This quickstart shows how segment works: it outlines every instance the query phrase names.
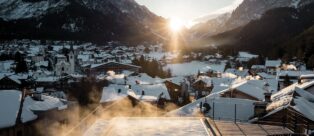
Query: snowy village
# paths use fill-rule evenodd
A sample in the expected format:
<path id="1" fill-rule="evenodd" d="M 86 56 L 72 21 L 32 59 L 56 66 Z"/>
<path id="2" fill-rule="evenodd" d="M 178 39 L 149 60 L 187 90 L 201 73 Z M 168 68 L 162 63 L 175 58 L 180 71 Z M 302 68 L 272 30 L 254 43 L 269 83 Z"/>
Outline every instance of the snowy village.
<path id="1" fill-rule="evenodd" d="M 91 43 L 57 42 L 51 42 L 44 46 L 40 41 L 32 40 L 7 42 L 1 45 L 1 59 L 0 63 L 1 75 L 0 83 L 1 135 L 32 135 L 36 133 L 46 133 L 53 136 L 53 129 L 59 130 L 65 135 L 140 135 L 144 132 L 149 135 L 157 132 L 163 135 L 207 135 L 249 135 L 310 134 L 314 128 L 314 71 L 306 68 L 304 63 L 296 62 L 283 63 L 283 61 L 266 59 L 261 63 L 248 66 L 249 61 L 261 59 L 258 55 L 251 54 L 247 52 L 240 52 L 235 56 L 223 56 L 219 53 L 211 54 L 205 54 L 193 52 L 183 55 L 179 51 L 173 52 L 164 51 L 162 44 L 146 46 L 127 47 L 115 42 L 110 42 L 105 46 L 96 46 Z M 156 127 L 155 125 L 165 127 L 152 130 L 145 127 Z M 120 126 L 120 122 L 125 122 L 126 126 Z M 142 126 L 136 129 L 128 126 Z M 170 130 L 178 128 L 179 132 Z M 158 124 L 150 123 L 158 120 Z M 123 128 L 127 131 L 117 131 Z M 33 129 L 39 127 L 41 131 Z M 107 127 L 113 127 L 108 131 Z M 141 130 L 129 132 L 135 129 Z"/>
<path id="2" fill-rule="evenodd" d="M 0 0 L 0 136 L 314 136 L 314 0 Z"/>

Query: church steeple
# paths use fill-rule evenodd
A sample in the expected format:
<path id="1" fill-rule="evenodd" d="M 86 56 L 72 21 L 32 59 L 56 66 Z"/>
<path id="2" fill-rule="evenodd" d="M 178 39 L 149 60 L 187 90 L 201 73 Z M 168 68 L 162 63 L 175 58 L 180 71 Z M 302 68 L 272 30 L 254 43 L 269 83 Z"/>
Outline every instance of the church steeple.
<path id="1" fill-rule="evenodd" d="M 74 53 L 74 50 L 73 45 L 70 45 L 70 52 Z"/>

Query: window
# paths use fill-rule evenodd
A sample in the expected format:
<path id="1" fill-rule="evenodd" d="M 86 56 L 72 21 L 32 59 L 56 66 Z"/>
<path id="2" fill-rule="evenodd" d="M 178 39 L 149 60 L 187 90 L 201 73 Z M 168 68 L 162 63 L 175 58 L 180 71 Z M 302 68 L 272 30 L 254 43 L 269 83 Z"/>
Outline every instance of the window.
<path id="1" fill-rule="evenodd" d="M 62 71 L 64 71 L 64 67 L 62 67 Z"/>

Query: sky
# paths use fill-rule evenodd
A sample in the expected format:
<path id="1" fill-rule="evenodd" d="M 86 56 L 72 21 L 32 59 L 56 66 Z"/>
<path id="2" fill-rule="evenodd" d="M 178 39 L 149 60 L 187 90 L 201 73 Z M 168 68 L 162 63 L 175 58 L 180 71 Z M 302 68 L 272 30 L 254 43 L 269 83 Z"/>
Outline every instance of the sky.
<path id="1" fill-rule="evenodd" d="M 150 10 L 156 14 L 163 17 L 168 18 L 176 18 L 182 20 L 187 26 L 188 24 L 186 23 L 191 23 L 197 19 L 216 14 L 223 13 L 230 11 L 231 11 L 237 7 L 243 0 L 136 0 L 140 5 L 144 5 Z"/>

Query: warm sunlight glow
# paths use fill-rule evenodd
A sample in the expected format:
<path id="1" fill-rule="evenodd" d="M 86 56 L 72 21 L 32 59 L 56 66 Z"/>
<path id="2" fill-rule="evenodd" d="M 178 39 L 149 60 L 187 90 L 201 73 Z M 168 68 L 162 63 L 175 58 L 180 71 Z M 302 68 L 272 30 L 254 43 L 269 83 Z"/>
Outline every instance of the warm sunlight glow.
<path id="1" fill-rule="evenodd" d="M 169 25 L 170 29 L 174 32 L 176 32 L 180 31 L 183 27 L 184 25 L 182 20 L 176 18 L 172 18 L 169 23 Z"/>

